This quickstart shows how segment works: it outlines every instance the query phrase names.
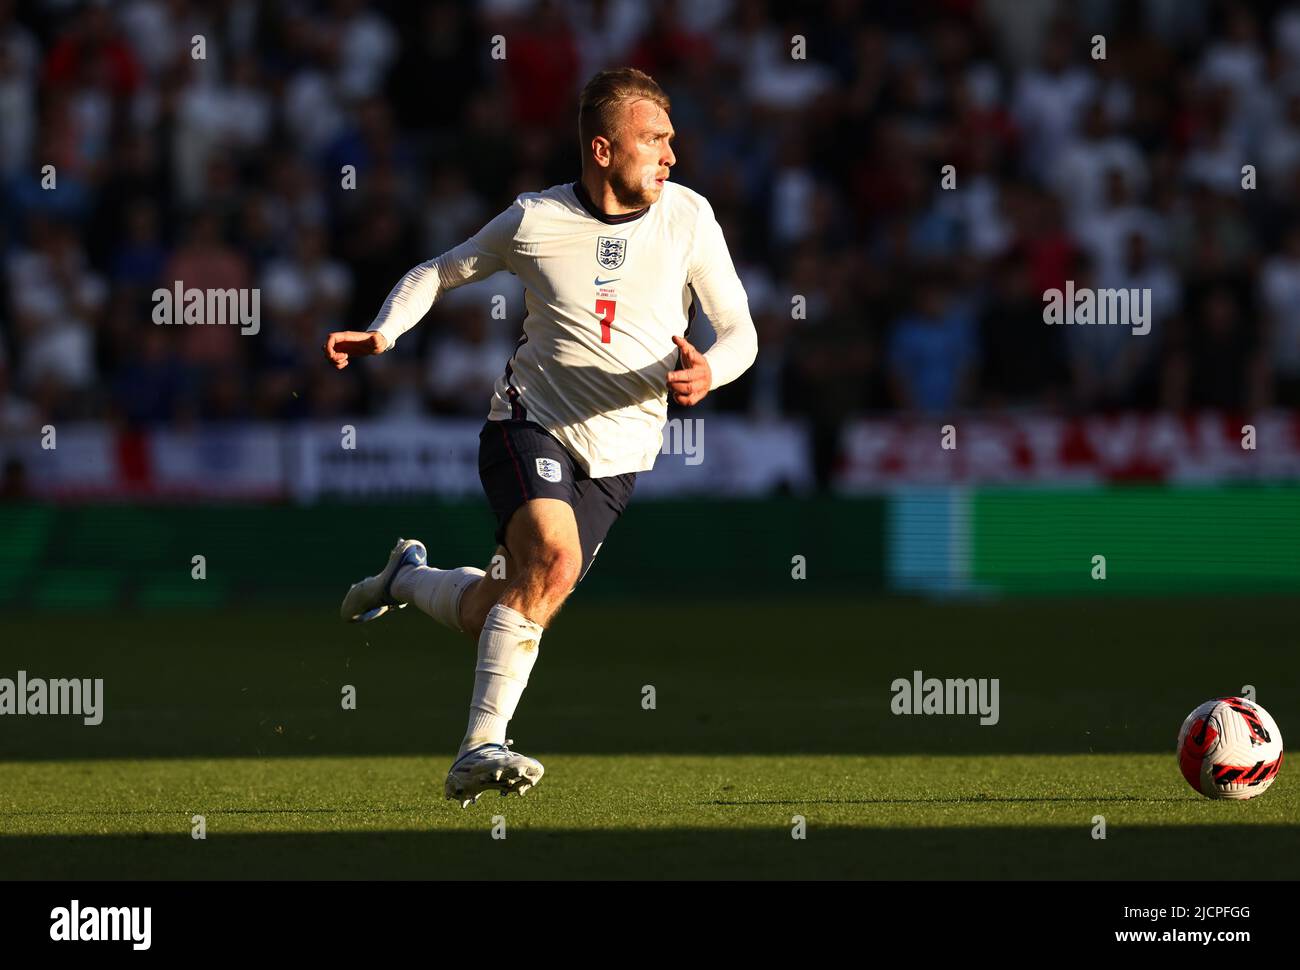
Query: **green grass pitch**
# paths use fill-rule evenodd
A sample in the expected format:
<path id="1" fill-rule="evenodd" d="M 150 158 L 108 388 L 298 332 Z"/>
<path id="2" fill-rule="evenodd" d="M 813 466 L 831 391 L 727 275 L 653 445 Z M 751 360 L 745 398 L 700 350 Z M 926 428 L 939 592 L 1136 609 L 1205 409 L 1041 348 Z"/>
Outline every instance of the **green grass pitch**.
<path id="1" fill-rule="evenodd" d="M 136 614 L 29 615 L 5 620 L 0 635 L 0 676 L 104 677 L 105 717 L 97 728 L 70 717 L 0 718 L 0 878 L 1067 878 L 1205 878 L 1207 860 L 1223 861 L 1216 878 L 1300 877 L 1300 788 L 1288 763 L 1271 790 L 1249 803 L 1211 802 L 1193 793 L 1176 770 L 1172 743 L 1182 719 L 1198 702 L 1251 684 L 1286 736 L 1300 725 L 1300 673 L 1292 605 L 1282 600 L 1083 600 L 941 603 L 905 600 L 676 603 L 591 599 L 577 595 L 551 628 L 511 734 L 519 749 L 544 761 L 548 776 L 523 799 L 488 794 L 464 811 L 442 796 L 442 780 L 463 730 L 474 648 L 411 609 L 360 627 L 333 620 L 332 606 Z M 935 677 L 999 677 L 1000 723 L 981 727 L 973 716 L 893 716 L 889 685 L 917 668 Z M 205 816 L 207 839 L 191 838 L 193 815 Z M 356 688 L 356 710 L 340 705 L 344 684 Z M 791 838 L 796 815 L 805 819 L 806 839 Z M 645 686 L 655 688 L 655 709 L 641 706 Z M 1105 817 L 1106 839 L 1092 837 L 1097 815 Z M 504 816 L 504 838 L 493 838 L 494 816 Z"/>

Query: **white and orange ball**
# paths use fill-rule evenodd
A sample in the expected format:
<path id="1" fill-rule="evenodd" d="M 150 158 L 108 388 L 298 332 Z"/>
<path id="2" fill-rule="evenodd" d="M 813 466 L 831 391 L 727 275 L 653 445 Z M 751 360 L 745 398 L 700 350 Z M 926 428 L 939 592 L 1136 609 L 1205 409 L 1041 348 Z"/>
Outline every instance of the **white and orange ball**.
<path id="1" fill-rule="evenodd" d="M 1283 746 L 1280 732 L 1272 717 L 1258 704 L 1241 697 L 1226 697 L 1208 701 L 1195 709 L 1185 720 L 1179 733 L 1177 750 L 1180 769 L 1190 785 L 1208 798 L 1246 800 L 1261 794 L 1271 786 L 1282 764 Z"/>

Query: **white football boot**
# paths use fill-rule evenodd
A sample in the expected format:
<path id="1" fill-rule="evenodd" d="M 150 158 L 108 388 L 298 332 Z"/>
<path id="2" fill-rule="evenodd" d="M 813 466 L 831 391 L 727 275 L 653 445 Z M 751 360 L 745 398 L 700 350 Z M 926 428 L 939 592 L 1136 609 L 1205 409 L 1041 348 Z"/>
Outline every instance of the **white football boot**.
<path id="1" fill-rule="evenodd" d="M 352 585 L 342 602 L 340 613 L 343 619 L 349 622 L 364 622 L 378 618 L 391 609 L 400 609 L 408 604 L 396 601 L 391 591 L 393 581 L 399 570 L 407 566 L 424 565 L 427 561 L 427 550 L 420 540 L 405 540 L 399 538 L 384 569 L 378 574 L 364 579 Z"/>
<path id="2" fill-rule="evenodd" d="M 484 791 L 497 789 L 504 798 L 513 790 L 522 797 L 528 790 L 536 786 L 544 774 L 544 766 L 536 760 L 508 750 L 513 741 L 508 740 L 503 744 L 488 743 L 473 749 L 460 756 L 452 765 L 445 782 L 445 798 L 459 800 L 463 809 L 475 803 Z"/>

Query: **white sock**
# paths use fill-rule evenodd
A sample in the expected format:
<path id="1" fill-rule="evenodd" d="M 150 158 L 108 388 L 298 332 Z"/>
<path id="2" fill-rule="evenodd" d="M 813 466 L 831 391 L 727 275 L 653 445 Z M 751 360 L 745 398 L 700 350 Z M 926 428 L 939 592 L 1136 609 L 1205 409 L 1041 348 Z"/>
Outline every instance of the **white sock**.
<path id="1" fill-rule="evenodd" d="M 442 624 L 456 631 L 462 631 L 459 615 L 459 606 L 462 595 L 466 589 L 485 574 L 484 570 L 474 567 L 462 567 L 446 570 L 423 566 L 408 566 L 399 570 L 392 583 L 392 593 L 399 601 L 411 603 Z"/>
<path id="2" fill-rule="evenodd" d="M 458 755 L 485 743 L 504 744 L 508 722 L 513 715 L 528 681 L 529 675 L 538 655 L 540 640 L 545 628 L 512 609 L 497 603 L 488 613 L 478 643 L 478 655 L 468 727 Z"/>

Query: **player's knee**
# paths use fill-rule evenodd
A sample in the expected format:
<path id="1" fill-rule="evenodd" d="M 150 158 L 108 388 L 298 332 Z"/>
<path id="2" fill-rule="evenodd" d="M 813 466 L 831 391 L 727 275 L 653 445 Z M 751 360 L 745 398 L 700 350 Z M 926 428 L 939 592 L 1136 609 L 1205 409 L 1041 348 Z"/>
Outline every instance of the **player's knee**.
<path id="1" fill-rule="evenodd" d="M 566 597 L 576 584 L 580 573 L 582 559 L 580 550 L 563 544 L 546 544 L 539 550 L 532 563 L 535 576 L 547 599 L 559 601 Z"/>

